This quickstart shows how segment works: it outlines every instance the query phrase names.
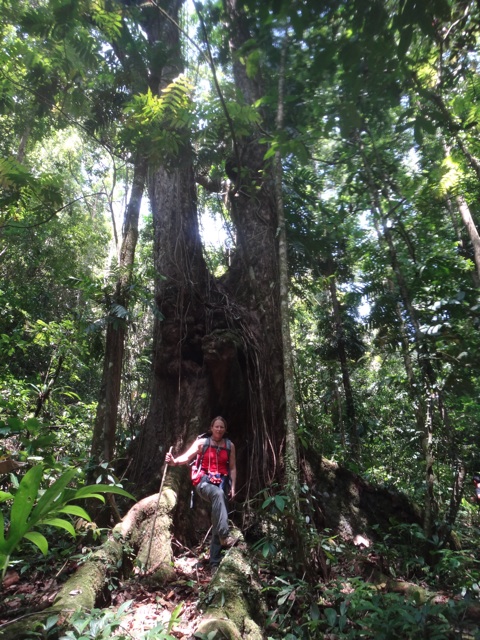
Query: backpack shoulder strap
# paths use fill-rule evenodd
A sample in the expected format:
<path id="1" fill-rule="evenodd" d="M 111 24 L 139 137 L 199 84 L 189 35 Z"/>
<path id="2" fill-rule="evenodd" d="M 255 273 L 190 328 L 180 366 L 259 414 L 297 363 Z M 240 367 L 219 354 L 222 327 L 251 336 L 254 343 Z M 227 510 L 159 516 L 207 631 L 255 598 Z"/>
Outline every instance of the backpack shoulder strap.
<path id="1" fill-rule="evenodd" d="M 195 465 L 198 469 L 201 466 L 205 453 L 209 446 L 209 441 L 210 441 L 209 437 L 205 437 L 204 435 L 199 435 L 196 440 L 199 441 L 203 438 L 203 442 L 202 449 L 201 451 L 197 453 L 197 455 L 195 459 Z"/>
<path id="2" fill-rule="evenodd" d="M 230 471 L 230 458 L 231 446 L 232 444 L 230 439 L 229 438 L 225 438 L 225 444 L 227 452 L 228 458 L 227 463 L 228 467 L 228 471 Z"/>

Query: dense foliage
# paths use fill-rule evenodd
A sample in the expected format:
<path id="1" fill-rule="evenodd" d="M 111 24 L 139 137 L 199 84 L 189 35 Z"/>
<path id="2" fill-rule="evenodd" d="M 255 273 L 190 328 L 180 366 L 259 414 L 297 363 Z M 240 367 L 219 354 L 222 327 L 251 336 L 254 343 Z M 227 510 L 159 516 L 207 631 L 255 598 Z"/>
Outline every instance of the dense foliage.
<path id="1" fill-rule="evenodd" d="M 237 240 L 225 196 L 227 186 L 243 182 L 237 140 L 261 131 L 267 163 L 281 157 L 287 232 L 299 450 L 307 458 L 310 450 L 342 463 L 373 483 L 401 490 L 424 507 L 423 529 L 401 531 L 404 541 L 393 558 L 387 544 L 379 552 L 392 574 L 426 581 L 477 598 L 479 589 L 475 554 L 469 552 L 467 528 L 478 521 L 470 496 L 470 478 L 480 467 L 478 447 L 480 376 L 480 163 L 478 51 L 480 36 L 480 10 L 475 2 L 451 0 L 326 1 L 248 0 L 242 4 L 252 37 L 238 54 L 250 78 L 258 77 L 263 96 L 251 105 L 234 85 L 222 3 L 212 1 L 184 10 L 180 25 L 187 69 L 157 95 L 156 69 L 169 65 L 165 47 L 151 44 L 143 26 L 163 9 L 161 3 L 112 0 L 0 1 L 2 41 L 0 52 L 0 427 L 3 462 L 13 458 L 22 466 L 2 473 L 2 506 L 13 511 L 40 459 L 49 471 L 39 494 L 46 496 L 58 477 L 72 479 L 72 467 L 88 467 L 108 324 L 128 327 L 114 459 L 104 461 L 101 479 L 117 484 L 120 471 L 128 475 L 127 451 L 145 420 L 151 388 L 152 325 L 156 310 L 152 296 L 154 278 L 151 222 L 143 206 L 143 228 L 128 281 L 121 266 L 122 222 L 139 156 L 150 166 L 174 166 L 185 149 L 193 147 L 206 262 L 212 274 L 221 277 Z M 454 607 L 447 616 L 433 605 L 427 613 L 404 609 L 394 594 L 383 597 L 352 580 L 339 588 L 335 581 L 350 570 L 328 532 L 315 538 L 333 567 L 326 590 L 313 596 L 288 557 L 266 589 L 272 601 L 271 621 L 291 637 L 314 637 L 318 629 L 340 638 L 381 637 L 384 608 L 402 610 L 385 637 L 414 637 L 420 623 L 427 637 L 439 637 L 462 616 Z M 47 552 L 44 542 L 27 527 L 8 549 L 0 549 L 5 564 L 28 538 Z M 289 501 L 272 495 L 259 502 L 275 521 Z M 224 243 L 211 245 L 207 235 L 210 219 L 223 220 Z M 259 548 L 267 562 L 276 553 L 278 530 L 261 541 Z M 447 543 L 453 529 L 467 550 L 455 556 Z M 284 113 L 281 129 L 277 125 L 280 105 Z M 284 82 L 285 96 L 279 95 L 279 78 Z M 119 282 L 128 292 L 119 299 Z"/>

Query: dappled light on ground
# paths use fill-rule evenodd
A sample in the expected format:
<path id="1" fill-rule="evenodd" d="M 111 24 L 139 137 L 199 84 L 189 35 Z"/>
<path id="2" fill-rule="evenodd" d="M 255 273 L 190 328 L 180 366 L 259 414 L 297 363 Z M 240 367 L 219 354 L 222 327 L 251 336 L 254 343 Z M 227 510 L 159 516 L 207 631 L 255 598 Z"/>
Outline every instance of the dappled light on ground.
<path id="1" fill-rule="evenodd" d="M 150 630 L 160 625 L 167 627 L 175 611 L 178 622 L 174 625 L 170 633 L 177 638 L 188 638 L 192 636 L 201 617 L 197 605 L 203 591 L 211 581 L 212 571 L 209 566 L 195 557 L 182 556 L 175 559 L 176 579 L 163 587 L 153 586 L 140 573 L 128 579 L 119 581 L 117 585 L 110 584 L 107 596 L 111 600 L 98 606 L 107 608 L 113 613 L 123 605 L 125 609 L 118 634 L 126 633 L 135 638 L 141 637 Z M 22 575 L 16 571 L 9 571 L 4 579 L 0 603 L 0 631 L 3 626 L 17 619 L 45 609 L 52 604 L 66 576 L 75 570 L 76 565 L 72 561 L 71 566 L 65 566 L 62 572 L 53 566 L 51 576 L 34 572 Z"/>

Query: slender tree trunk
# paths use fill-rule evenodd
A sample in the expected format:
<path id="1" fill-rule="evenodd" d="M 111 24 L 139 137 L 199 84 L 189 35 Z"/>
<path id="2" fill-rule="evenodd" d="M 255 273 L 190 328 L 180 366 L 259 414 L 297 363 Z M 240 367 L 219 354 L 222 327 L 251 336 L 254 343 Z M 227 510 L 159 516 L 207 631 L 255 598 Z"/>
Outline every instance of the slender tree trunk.
<path id="1" fill-rule="evenodd" d="M 16 158 L 18 162 L 23 163 L 25 159 L 26 153 L 26 149 L 30 136 L 31 130 L 31 126 L 27 125 L 22 134 L 17 152 Z"/>
<path id="2" fill-rule="evenodd" d="M 436 513 L 434 491 L 435 479 L 433 469 L 434 458 L 433 451 L 433 436 L 434 432 L 433 423 L 433 396 L 428 400 L 427 413 L 422 441 L 422 445 L 425 464 L 425 483 L 426 487 L 424 505 L 424 519 L 423 524 L 424 534 L 427 540 L 431 538 L 433 531 L 434 521 Z"/>
<path id="3" fill-rule="evenodd" d="M 434 483 L 433 464 L 434 460 L 433 449 L 433 431 L 434 427 L 432 394 L 436 386 L 436 375 L 429 356 L 428 346 L 426 345 L 420 329 L 420 323 L 411 300 L 407 284 L 398 257 L 396 248 L 389 225 L 380 200 L 380 190 L 377 186 L 361 142 L 359 142 L 372 201 L 372 210 L 376 212 L 378 217 L 377 228 L 388 249 L 389 257 L 399 294 L 410 321 L 417 354 L 420 374 L 418 388 L 411 388 L 412 394 L 415 398 L 415 413 L 418 432 L 422 434 L 421 441 L 425 467 L 425 480 L 424 531 L 427 539 L 431 537 L 433 523 L 436 515 L 437 507 L 434 496 Z M 414 380 L 409 378 L 411 385 Z"/>
<path id="4" fill-rule="evenodd" d="M 360 455 L 360 445 L 358 435 L 355 405 L 349 370 L 345 341 L 345 335 L 340 304 L 338 300 L 337 293 L 335 275 L 328 276 L 329 287 L 332 303 L 335 324 L 336 338 L 338 357 L 342 374 L 342 380 L 345 398 L 345 411 L 350 448 L 354 459 L 358 462 Z"/>
<path id="5" fill-rule="evenodd" d="M 474 221 L 469 207 L 465 199 L 462 195 L 456 195 L 456 202 L 464 224 L 473 248 L 474 259 L 476 270 L 476 277 L 477 287 L 480 282 L 480 236 Z"/>
<path id="6" fill-rule="evenodd" d="M 45 404 L 48 400 L 55 384 L 60 374 L 63 363 L 64 356 L 60 355 L 58 358 L 57 365 L 52 375 L 50 375 L 50 365 L 44 376 L 42 388 L 37 397 L 36 408 L 34 413 L 34 417 L 38 417 L 44 408 Z"/>
<path id="7" fill-rule="evenodd" d="M 339 386 L 337 376 L 337 368 L 332 366 L 328 366 L 329 380 L 329 384 L 330 392 L 333 396 L 333 400 L 331 404 L 332 426 L 337 428 L 340 436 L 341 447 L 343 451 L 347 452 L 347 443 L 344 417 L 343 410 L 343 398 Z"/>
<path id="8" fill-rule="evenodd" d="M 464 487 L 466 475 L 466 469 L 465 465 L 462 461 L 458 460 L 454 483 L 448 511 L 445 519 L 447 530 L 445 533 L 445 540 L 448 536 L 455 523 L 458 513 L 464 492 Z"/>
<path id="9" fill-rule="evenodd" d="M 116 286 L 116 291 L 111 311 L 108 317 L 104 362 L 100 392 L 93 432 L 91 454 L 94 463 L 111 462 L 114 455 L 118 410 L 120 394 L 122 367 L 127 324 L 125 318 L 118 315 L 119 307 L 127 313 L 129 300 L 129 286 L 131 281 L 138 235 L 138 222 L 146 174 L 147 165 L 145 159 L 139 157 L 135 163 L 133 180 L 131 193 L 125 216 L 122 245 L 119 260 L 119 279 Z"/>
<path id="10" fill-rule="evenodd" d="M 278 249 L 281 324 L 282 336 L 286 413 L 285 471 L 287 484 L 297 511 L 299 507 L 300 484 L 299 479 L 298 456 L 298 442 L 297 438 L 294 366 L 290 328 L 289 287 L 286 228 L 283 198 L 283 175 L 281 154 L 277 147 L 275 154 L 275 190 L 279 232 Z M 285 32 L 282 46 L 281 63 L 278 88 L 278 100 L 276 126 L 278 135 L 283 131 L 284 112 L 285 64 L 288 43 L 288 36 Z"/>

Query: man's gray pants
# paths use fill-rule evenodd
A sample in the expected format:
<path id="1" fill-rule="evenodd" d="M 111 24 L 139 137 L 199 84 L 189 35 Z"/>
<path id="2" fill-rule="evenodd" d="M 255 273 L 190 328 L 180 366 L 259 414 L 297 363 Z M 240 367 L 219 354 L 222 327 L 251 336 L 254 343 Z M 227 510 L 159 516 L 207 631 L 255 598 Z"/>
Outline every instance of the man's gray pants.
<path id="1" fill-rule="evenodd" d="M 215 485 L 208 482 L 206 475 L 197 486 L 196 491 L 201 498 L 211 503 L 212 532 L 212 536 L 210 548 L 210 565 L 219 565 L 221 558 L 221 549 L 220 538 L 225 538 L 229 535 L 228 517 L 227 502 L 225 494 L 219 485 Z"/>

